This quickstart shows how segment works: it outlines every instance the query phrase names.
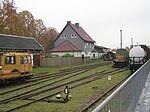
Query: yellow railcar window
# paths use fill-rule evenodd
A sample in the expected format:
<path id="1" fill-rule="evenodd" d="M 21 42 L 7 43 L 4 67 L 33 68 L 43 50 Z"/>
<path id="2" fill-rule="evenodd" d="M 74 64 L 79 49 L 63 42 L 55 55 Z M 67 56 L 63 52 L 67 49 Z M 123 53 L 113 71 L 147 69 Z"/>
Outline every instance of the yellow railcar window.
<path id="1" fill-rule="evenodd" d="M 15 56 L 6 56 L 6 62 L 4 63 L 9 64 L 15 64 Z"/>
<path id="2" fill-rule="evenodd" d="M 28 56 L 28 64 L 31 64 L 31 56 Z"/>
<path id="3" fill-rule="evenodd" d="M 24 64 L 24 57 L 20 57 L 20 64 Z"/>
<path id="4" fill-rule="evenodd" d="M 31 56 L 27 56 L 23 57 L 24 56 L 20 57 L 20 64 L 31 64 Z"/>
<path id="5" fill-rule="evenodd" d="M 1 64 L 1 60 L 2 56 L 0 54 L 0 66 Z"/>
<path id="6" fill-rule="evenodd" d="M 28 58 L 26 57 L 24 57 L 24 63 L 27 64 L 28 62 Z"/>

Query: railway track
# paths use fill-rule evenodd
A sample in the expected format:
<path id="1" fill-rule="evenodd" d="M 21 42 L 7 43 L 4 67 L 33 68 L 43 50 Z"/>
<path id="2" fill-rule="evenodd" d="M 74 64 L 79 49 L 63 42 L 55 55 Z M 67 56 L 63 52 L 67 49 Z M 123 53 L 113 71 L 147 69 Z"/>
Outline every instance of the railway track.
<path id="1" fill-rule="evenodd" d="M 62 72 L 62 71 L 57 73 L 47 74 L 45 76 L 45 74 L 33 77 L 32 79 L 27 81 L 26 83 L 31 82 L 36 82 L 36 83 L 31 84 L 21 87 L 10 90 L 0 93 L 0 95 L 8 94 L 8 93 L 12 92 L 26 88 L 40 84 L 44 82 L 56 79 L 67 75 L 75 73 L 79 71 L 82 71 L 80 72 L 84 71 L 84 72 L 88 71 L 97 67 L 108 65 L 110 64 L 108 61 L 107 63 L 103 63 L 94 65 L 89 65 L 88 67 L 86 66 L 80 67 L 82 68 L 78 67 L 74 67 L 79 69 L 74 70 L 73 68 L 69 70 L 67 68 L 67 72 L 66 69 L 65 70 L 66 72 Z M 36 81 L 40 81 L 38 82 Z"/>
<path id="2" fill-rule="evenodd" d="M 111 62 L 105 62 L 103 63 L 95 64 L 78 67 L 75 67 L 67 69 L 60 70 L 59 72 L 50 74 L 45 74 L 44 77 L 42 73 L 42 75 L 34 76 L 31 78 L 31 81 L 35 81 L 43 79 L 50 77 L 54 77 L 61 74 L 63 75 L 64 74 L 73 72 L 77 72 L 81 70 L 92 68 L 103 66 L 111 64 Z"/>
<path id="3" fill-rule="evenodd" d="M 68 72 L 67 70 L 67 73 L 62 73 L 64 74 L 60 73 L 62 74 L 58 74 L 54 77 L 53 75 L 53 78 L 49 77 L 50 78 L 52 79 L 41 80 L 43 81 L 32 84 L 22 87 L 18 88 L 8 91 L 1 93 L 0 94 L 1 95 L 8 94 L 8 93 L 23 89 L 29 87 L 34 86 L 38 84 L 42 83 L 46 81 L 53 80 L 58 78 L 63 77 L 66 75 L 68 75 L 68 77 L 61 79 L 52 83 L 50 83 L 48 84 L 37 88 L 23 93 L 19 95 L 13 96 L 15 97 L 5 98 L 11 100 L 12 98 L 14 98 L 12 99 L 17 98 L 21 95 L 22 95 L 32 92 L 36 90 L 39 90 L 40 89 L 51 85 L 62 81 L 70 78 L 81 74 L 82 73 L 89 71 L 97 67 L 99 67 L 99 64 L 95 65 L 97 66 L 93 66 L 89 68 L 87 68 L 87 67 L 83 69 L 84 68 L 77 70 L 72 71 Z M 0 103 L 4 101 L 5 100 L 1 100 Z M 101 64 L 101 66 L 104 65 L 106 64 Z M 76 73 L 73 75 L 71 74 Z M 70 74 L 72 75 L 69 75 Z"/>
<path id="4" fill-rule="evenodd" d="M 106 76 L 118 73 L 126 70 L 114 70 L 114 72 L 112 71 L 102 71 L 100 74 L 100 72 L 95 74 L 97 74 L 95 77 L 93 74 L 89 76 L 85 77 L 83 77 L 79 79 L 72 81 L 56 86 L 52 88 L 46 89 L 48 90 L 41 91 L 38 93 L 39 92 L 32 94 L 22 97 L 19 97 L 22 99 L 31 98 L 31 97 L 47 91 L 49 91 L 61 87 L 65 85 L 72 84 L 76 82 L 78 82 L 78 83 L 77 83 L 68 87 L 71 87 L 68 89 L 72 89 L 82 85 L 85 84 L 92 82 L 96 80 L 98 80 L 104 76 L 105 73 L 105 77 Z M 3 112 L 8 112 L 24 107 L 29 105 L 38 101 L 42 101 L 47 98 L 51 97 L 62 92 L 62 89 L 61 92 L 59 88 L 59 91 L 54 92 L 49 95 L 39 98 L 27 103 L 16 107 L 5 111 Z M 89 80 L 87 80 L 85 79 L 89 79 L 87 78 L 93 78 Z M 86 80 L 84 82 L 81 80 Z M 79 81 L 80 81 L 81 81 L 80 84 Z M 13 101 L 12 99 L 11 101 Z"/>
<path id="5" fill-rule="evenodd" d="M 83 108 L 80 112 L 83 112 L 92 111 L 93 108 L 91 107 L 95 107 L 95 105 L 101 101 L 102 101 L 103 98 L 104 100 L 107 96 L 108 95 L 111 93 L 121 84 L 129 77 L 129 75 L 123 79 L 116 84 L 112 87 L 106 91 L 101 95 L 98 96 L 100 97 L 98 97 L 87 105 L 87 106 Z"/>
<path id="6" fill-rule="evenodd" d="M 101 63 L 88 65 L 85 66 L 84 64 L 84 66 L 76 67 L 65 69 L 60 70 L 59 72 L 53 73 L 50 74 L 46 73 L 39 75 L 33 76 L 29 79 L 25 81 L 21 82 L 20 80 L 19 83 L 19 84 L 22 83 L 34 82 L 37 81 L 49 78 L 54 77 L 58 75 L 62 74 L 62 75 L 66 73 L 69 73 L 76 70 L 80 70 L 92 67 L 97 66 L 102 66 L 107 65 L 112 63 L 110 62 L 105 62 Z M 16 82 L 12 82 L 8 83 L 5 85 L 1 84 L 3 85 L 0 85 L 0 87 L 6 87 L 10 85 L 11 84 L 12 85 L 13 84 L 15 84 L 13 85 L 18 84 L 18 82 L 14 83 Z"/>
<path id="7" fill-rule="evenodd" d="M 23 93 L 16 95 L 12 97 L 6 98 L 7 99 L 0 100 L 0 104 L 7 103 L 14 100 L 20 99 L 22 96 L 35 91 L 43 88 L 57 83 L 67 79 L 73 77 L 82 73 L 86 72 L 88 70 L 83 70 L 85 71 L 81 71 L 75 74 L 65 78 L 59 80 L 54 82 L 52 82 L 43 86 L 38 87 L 38 88 L 33 89 Z"/>

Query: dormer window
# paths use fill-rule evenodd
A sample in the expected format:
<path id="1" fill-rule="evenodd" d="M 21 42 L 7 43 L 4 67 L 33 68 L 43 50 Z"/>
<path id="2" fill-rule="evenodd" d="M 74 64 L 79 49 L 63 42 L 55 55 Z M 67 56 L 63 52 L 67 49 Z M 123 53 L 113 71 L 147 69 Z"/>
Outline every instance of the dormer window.
<path id="1" fill-rule="evenodd" d="M 63 39 L 64 38 L 62 34 L 61 39 Z"/>

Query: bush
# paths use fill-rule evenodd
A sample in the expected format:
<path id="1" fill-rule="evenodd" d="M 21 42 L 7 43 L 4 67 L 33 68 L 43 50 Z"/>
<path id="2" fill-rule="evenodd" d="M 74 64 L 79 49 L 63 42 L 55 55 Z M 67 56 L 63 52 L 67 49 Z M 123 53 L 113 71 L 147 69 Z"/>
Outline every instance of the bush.
<path id="1" fill-rule="evenodd" d="M 68 53 L 62 56 L 63 57 L 74 57 L 74 55 L 68 54 Z"/>

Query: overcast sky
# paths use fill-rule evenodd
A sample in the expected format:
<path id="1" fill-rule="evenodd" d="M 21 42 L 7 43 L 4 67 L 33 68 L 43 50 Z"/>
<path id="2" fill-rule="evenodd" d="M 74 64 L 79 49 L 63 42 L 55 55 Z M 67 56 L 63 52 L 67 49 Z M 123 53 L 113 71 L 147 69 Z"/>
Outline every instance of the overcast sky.
<path id="1" fill-rule="evenodd" d="M 123 43 L 123 47 L 129 46 L 131 43 L 131 38 L 133 38 L 134 44 L 140 43 L 138 44 L 145 44 L 150 46 L 150 0 L 15 0 L 16 3 L 15 6 L 18 7 L 18 11 L 28 10 L 28 11 L 32 13 L 36 20 L 37 19 L 42 19 L 47 27 L 52 27 L 56 28 L 58 32 L 61 32 L 64 27 L 65 26 L 67 21 L 71 21 L 73 23 L 79 23 L 82 28 L 95 40 L 97 45 L 113 48 L 119 48 L 120 46 L 120 30 L 122 30 Z"/>

